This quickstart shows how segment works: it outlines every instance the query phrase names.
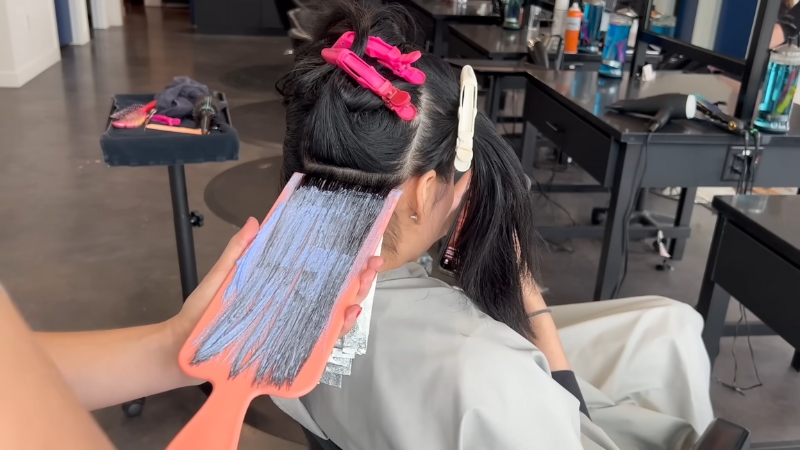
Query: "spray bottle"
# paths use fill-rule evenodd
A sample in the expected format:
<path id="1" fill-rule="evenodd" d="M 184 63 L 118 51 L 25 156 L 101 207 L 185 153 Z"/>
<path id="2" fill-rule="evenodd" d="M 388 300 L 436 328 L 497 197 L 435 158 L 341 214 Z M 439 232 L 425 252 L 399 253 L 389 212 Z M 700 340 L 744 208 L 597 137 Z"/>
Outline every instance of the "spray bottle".
<path id="1" fill-rule="evenodd" d="M 789 131 L 793 101 L 800 77 L 800 47 L 796 43 L 797 37 L 793 37 L 787 42 L 771 51 L 767 72 L 763 86 L 763 97 L 759 106 L 755 126 L 762 131 L 774 133 L 785 133 Z"/>
<path id="2" fill-rule="evenodd" d="M 553 22 L 551 30 L 551 35 L 556 36 L 564 36 L 565 24 L 569 7 L 569 0 L 556 0 L 553 11 Z"/>
<path id="3" fill-rule="evenodd" d="M 568 12 L 564 36 L 565 46 L 564 54 L 577 54 L 580 35 L 581 24 L 583 15 L 579 6 L 578 2 L 574 2 Z"/>

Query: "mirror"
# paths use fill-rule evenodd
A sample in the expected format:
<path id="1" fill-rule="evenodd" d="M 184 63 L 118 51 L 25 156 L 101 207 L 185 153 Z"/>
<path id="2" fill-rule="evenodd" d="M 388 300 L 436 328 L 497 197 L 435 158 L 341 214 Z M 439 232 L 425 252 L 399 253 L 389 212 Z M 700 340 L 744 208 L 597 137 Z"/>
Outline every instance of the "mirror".
<path id="1" fill-rule="evenodd" d="M 759 0 L 653 0 L 654 8 L 651 15 L 650 31 L 682 41 L 736 59 L 744 60 L 752 33 Z M 781 17 L 797 4 L 799 0 L 781 0 Z M 621 0 L 617 3 L 626 3 L 639 10 L 646 0 Z M 776 29 L 776 40 L 782 40 L 783 35 L 780 29 Z M 800 6 L 794 13 L 800 20 Z"/>
<path id="2" fill-rule="evenodd" d="M 653 8 L 649 27 L 649 31 L 671 38 L 744 62 L 754 26 L 759 0 L 653 0 Z M 783 42 L 784 36 L 783 30 L 800 29 L 800 0 L 781 0 L 781 9 L 778 20 L 783 24 L 775 27 L 772 48 Z M 641 12 L 648 0 L 605 0 L 606 9 L 618 10 L 626 8 Z M 530 0 L 535 4 L 550 6 L 553 0 Z M 628 43 L 632 45 L 634 38 Z"/>

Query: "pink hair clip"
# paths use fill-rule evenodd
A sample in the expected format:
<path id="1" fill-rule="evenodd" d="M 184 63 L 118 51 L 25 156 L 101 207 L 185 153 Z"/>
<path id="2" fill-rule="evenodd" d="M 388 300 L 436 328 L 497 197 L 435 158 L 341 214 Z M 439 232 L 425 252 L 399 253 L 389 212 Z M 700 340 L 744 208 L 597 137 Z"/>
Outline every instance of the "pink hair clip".
<path id="1" fill-rule="evenodd" d="M 367 55 L 378 60 L 383 65 L 390 69 L 398 76 L 415 85 L 421 85 L 425 82 L 426 76 L 424 72 L 410 65 L 420 59 L 422 55 L 418 50 L 404 55 L 397 47 L 390 45 L 378 37 L 369 36 L 366 51 Z M 355 32 L 350 31 L 343 34 L 331 48 L 350 49 L 354 43 L 355 37 Z"/>
<path id="2" fill-rule="evenodd" d="M 388 108 L 397 113 L 400 118 L 407 121 L 413 120 L 417 114 L 417 109 L 411 102 L 410 94 L 393 86 L 387 79 L 380 75 L 374 67 L 368 64 L 352 51 L 342 48 L 328 48 L 322 50 L 322 57 L 328 63 L 338 66 L 352 77 L 363 87 L 381 97 Z"/>

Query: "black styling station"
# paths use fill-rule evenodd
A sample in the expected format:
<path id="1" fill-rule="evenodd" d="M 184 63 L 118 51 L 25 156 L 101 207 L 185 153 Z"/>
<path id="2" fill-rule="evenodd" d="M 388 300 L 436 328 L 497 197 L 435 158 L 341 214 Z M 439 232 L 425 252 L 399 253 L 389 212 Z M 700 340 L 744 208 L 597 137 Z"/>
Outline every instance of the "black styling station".
<path id="1" fill-rule="evenodd" d="M 672 93 L 695 94 L 714 102 L 721 102 L 722 111 L 749 124 L 768 62 L 768 47 L 780 0 L 760 1 L 748 55 L 744 62 L 647 31 L 648 14 L 640 25 L 631 70 L 619 80 L 601 78 L 596 72 L 560 72 L 531 68 L 526 71 L 525 128 L 521 159 L 526 172 L 531 173 L 535 156 L 535 142 L 539 134 L 554 144 L 593 177 L 600 185 L 546 187 L 551 192 L 611 192 L 608 210 L 593 211 L 593 223 L 603 225 L 541 228 L 544 238 L 603 238 L 603 244 L 594 294 L 594 300 L 613 298 L 617 293 L 622 277 L 628 239 L 663 238 L 673 260 L 681 260 L 690 232 L 690 219 L 697 186 L 741 186 L 743 181 L 738 164 L 756 153 L 760 156 L 757 170 L 748 172 L 748 186 L 800 186 L 800 173 L 793 169 L 800 163 L 800 128 L 783 135 L 762 135 L 759 143 L 746 133 L 736 133 L 696 120 L 674 120 L 653 134 L 646 120 L 606 109 L 615 102 Z M 659 72 L 653 81 L 639 81 L 649 43 L 672 53 L 682 54 L 720 69 L 731 76 L 717 74 L 686 74 L 678 72 Z M 682 186 L 675 217 L 663 217 L 647 211 L 643 192 L 647 187 Z M 800 118 L 795 114 L 792 119 L 800 127 Z"/>

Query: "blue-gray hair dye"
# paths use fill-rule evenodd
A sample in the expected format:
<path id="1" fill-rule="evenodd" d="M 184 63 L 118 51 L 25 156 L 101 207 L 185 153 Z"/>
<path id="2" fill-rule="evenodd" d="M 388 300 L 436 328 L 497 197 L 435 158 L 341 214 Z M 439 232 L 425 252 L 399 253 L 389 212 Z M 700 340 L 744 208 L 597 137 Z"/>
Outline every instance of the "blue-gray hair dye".
<path id="1" fill-rule="evenodd" d="M 288 199 L 277 206 L 267 223 L 263 225 L 250 247 L 238 261 L 232 281 L 224 293 L 220 312 L 198 339 L 196 353 L 191 364 L 203 364 L 227 351 L 231 379 L 252 368 L 255 374 L 254 385 L 291 386 L 328 324 L 330 315 L 350 276 L 362 269 L 371 252 L 360 252 L 383 209 L 389 192 L 372 190 L 306 176 Z"/>

